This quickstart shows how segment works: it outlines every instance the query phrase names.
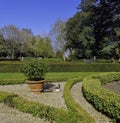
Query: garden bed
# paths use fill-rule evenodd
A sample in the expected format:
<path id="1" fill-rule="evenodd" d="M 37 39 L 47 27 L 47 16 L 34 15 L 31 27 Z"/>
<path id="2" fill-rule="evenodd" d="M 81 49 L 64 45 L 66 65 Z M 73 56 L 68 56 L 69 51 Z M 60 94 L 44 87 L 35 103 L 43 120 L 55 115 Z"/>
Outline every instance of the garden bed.
<path id="1" fill-rule="evenodd" d="M 63 96 L 63 88 L 65 83 L 63 82 L 60 83 L 61 87 L 61 91 L 60 92 L 56 92 L 55 90 L 52 92 L 42 92 L 41 94 L 37 95 L 31 93 L 29 89 L 27 84 L 23 84 L 11 85 L 6 85 L 0 86 L 0 91 L 3 91 L 13 93 L 18 95 L 30 101 L 43 103 L 43 104 L 51 106 L 58 108 L 62 108 L 66 109 L 66 107 Z M 52 83 L 57 86 L 58 83 Z"/>

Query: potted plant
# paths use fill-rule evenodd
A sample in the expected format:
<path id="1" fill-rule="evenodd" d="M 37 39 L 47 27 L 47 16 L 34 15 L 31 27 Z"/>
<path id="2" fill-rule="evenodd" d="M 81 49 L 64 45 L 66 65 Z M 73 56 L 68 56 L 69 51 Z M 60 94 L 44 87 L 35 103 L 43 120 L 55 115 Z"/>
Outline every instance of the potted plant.
<path id="1" fill-rule="evenodd" d="M 45 81 L 44 77 L 45 77 L 46 72 L 48 72 L 48 66 L 45 61 L 41 60 L 36 60 L 32 61 L 33 62 L 27 64 L 23 67 L 22 71 L 25 75 L 27 77 L 26 84 L 27 82 L 29 86 L 32 93 L 37 94 L 39 94 L 42 90 L 43 92 L 43 86 Z"/>

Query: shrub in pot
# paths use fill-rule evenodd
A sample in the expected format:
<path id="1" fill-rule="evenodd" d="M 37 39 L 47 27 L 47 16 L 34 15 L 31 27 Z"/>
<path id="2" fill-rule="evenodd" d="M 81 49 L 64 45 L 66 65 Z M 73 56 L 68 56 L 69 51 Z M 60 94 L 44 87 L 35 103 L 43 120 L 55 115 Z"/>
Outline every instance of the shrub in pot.
<path id="1" fill-rule="evenodd" d="M 49 68 L 46 62 L 42 60 L 36 60 L 32 61 L 33 62 L 27 64 L 23 67 L 22 71 L 25 75 L 27 78 L 26 82 L 28 83 L 31 91 L 32 92 L 35 94 L 39 94 L 43 89 L 43 86 L 45 81 L 44 77 L 45 77 L 46 72 L 48 72 L 48 68 Z"/>

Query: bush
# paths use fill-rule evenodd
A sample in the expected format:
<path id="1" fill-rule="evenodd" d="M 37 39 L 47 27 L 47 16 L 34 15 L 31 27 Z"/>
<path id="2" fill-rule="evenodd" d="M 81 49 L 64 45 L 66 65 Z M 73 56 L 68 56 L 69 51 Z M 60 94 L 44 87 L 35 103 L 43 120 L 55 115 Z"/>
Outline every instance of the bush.
<path id="1" fill-rule="evenodd" d="M 21 84 L 25 83 L 25 79 L 0 79 L 0 85 L 4 85 L 15 84 Z"/>
<path id="2" fill-rule="evenodd" d="M 92 103 L 95 107 L 95 108 L 104 113 L 108 115 L 112 118 L 119 119 L 120 121 L 120 95 L 117 94 L 113 92 L 102 87 L 101 84 L 109 82 L 116 80 L 120 80 L 120 73 L 103 73 L 105 74 L 95 75 L 89 76 L 84 78 L 83 83 L 83 91 L 85 96 L 88 101 Z"/>
<path id="3" fill-rule="evenodd" d="M 14 73 L 12 72 L 20 72 L 21 64 L 6 64 L 2 63 L 1 65 L 0 63 L 0 72 L 5 73 L 10 72 Z"/>
<path id="4" fill-rule="evenodd" d="M 109 63 L 105 64 L 51 64 L 50 66 L 50 70 L 48 71 L 53 72 L 116 72 L 114 71 L 119 72 L 120 72 L 120 64 L 116 64 Z"/>
<path id="5" fill-rule="evenodd" d="M 45 61 L 37 60 L 34 61 L 25 65 L 22 69 L 22 71 L 28 79 L 29 80 L 36 80 L 34 81 L 39 80 L 45 79 L 44 78 L 47 71 L 48 73 L 48 66 Z"/>
<path id="6" fill-rule="evenodd" d="M 35 102 L 31 102 L 27 100 L 22 98 L 23 97 L 18 97 L 17 95 L 11 94 L 4 92 L 0 92 L 0 102 L 4 102 L 10 106 L 14 107 L 24 112 L 34 114 L 32 115 L 37 116 L 41 118 L 45 118 L 47 120 L 51 121 L 55 121 L 57 123 L 63 123 L 63 120 L 66 123 L 74 123 L 72 122 L 79 123 L 94 123 L 94 119 L 92 118 L 75 102 L 70 93 L 70 90 L 74 84 L 82 80 L 84 76 L 85 76 L 92 73 L 81 73 L 81 78 L 74 79 L 70 80 L 66 83 L 64 91 L 64 95 L 66 102 L 67 105 L 69 110 L 58 109 L 50 106 L 46 106 L 46 105 Z"/>
<path id="7" fill-rule="evenodd" d="M 97 63 L 89 64 L 77 62 L 61 62 L 63 63 L 59 62 L 61 63 L 53 62 L 55 63 L 50 62 L 49 65 L 50 67 L 49 72 L 113 72 L 117 71 L 115 72 L 120 72 L 120 64 L 116 63 L 115 64 L 111 63 Z M 20 68 L 23 67 L 24 63 L 25 62 L 20 63 L 22 62 L 16 63 L 17 62 L 13 63 L 10 62 L 6 63 L 2 62 L 1 64 L 0 62 L 0 72 L 5 72 L 3 73 L 10 72 L 20 72 Z"/>
<path id="8" fill-rule="evenodd" d="M 39 118 L 44 118 L 49 121 L 55 121 L 57 123 L 63 123 L 63 120 L 66 123 L 72 123 L 74 122 L 78 123 L 78 120 L 82 122 L 82 120 L 80 116 L 75 112 L 67 111 L 69 110 L 58 109 L 50 106 L 46 106 L 46 105 L 35 102 L 31 102 L 25 99 L 23 99 L 23 98 L 11 93 L 1 92 L 0 93 L 0 102 L 3 102 L 9 106 L 14 107 L 20 110 L 20 111 L 32 114 L 34 116 L 41 117 Z"/>
<path id="9" fill-rule="evenodd" d="M 79 78 L 75 78 L 67 81 L 66 85 L 65 83 L 64 92 L 64 96 L 66 104 L 69 110 L 73 112 L 77 112 L 80 118 L 81 116 L 82 120 L 81 119 L 82 123 L 94 123 L 95 122 L 93 118 L 82 108 L 79 104 L 75 102 L 71 94 L 70 95 L 70 91 L 72 87 L 72 86 L 78 82 L 80 82 L 83 78 L 84 75 Z"/>

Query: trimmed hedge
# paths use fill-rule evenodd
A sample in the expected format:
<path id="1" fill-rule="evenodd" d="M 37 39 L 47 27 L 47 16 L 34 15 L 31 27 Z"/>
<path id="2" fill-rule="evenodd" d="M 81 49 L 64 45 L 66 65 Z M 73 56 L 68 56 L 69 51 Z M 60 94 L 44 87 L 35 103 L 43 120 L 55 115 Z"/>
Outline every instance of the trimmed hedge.
<path id="1" fill-rule="evenodd" d="M 13 95 L 13 94 L 6 92 L 0 92 L 0 102 L 4 102 L 9 96 Z"/>
<path id="2" fill-rule="evenodd" d="M 0 62 L 0 72 L 4 73 L 13 72 L 11 73 L 16 72 L 20 72 L 21 68 L 21 65 L 23 64 L 1 64 Z"/>
<path id="3" fill-rule="evenodd" d="M 50 67 L 51 65 L 50 71 L 53 72 L 120 72 L 120 64 L 106 63 L 102 64 L 104 63 L 100 64 L 96 63 L 97 64 L 93 63 L 95 64 L 51 64 Z"/>
<path id="4" fill-rule="evenodd" d="M 93 104 L 96 109 L 106 114 L 112 118 L 114 118 L 120 120 L 120 95 L 117 94 L 109 90 L 102 87 L 102 84 L 109 82 L 111 82 L 115 80 L 120 80 L 120 73 L 116 73 L 114 72 L 112 73 L 105 73 L 97 75 L 98 74 L 94 75 L 88 76 L 83 79 L 83 92 L 86 98 L 89 102 Z"/>
<path id="5" fill-rule="evenodd" d="M 25 83 L 25 79 L 24 78 L 22 79 L 0 79 L 0 85 L 4 85 L 15 84 L 21 84 Z"/>
<path id="6" fill-rule="evenodd" d="M 75 78 L 67 81 L 66 85 L 65 83 L 64 92 L 64 96 L 66 104 L 69 110 L 71 110 L 73 112 L 78 112 L 79 115 L 82 116 L 82 120 L 83 118 L 82 123 L 95 123 L 94 117 L 93 119 L 79 104 L 75 102 L 71 94 L 70 95 L 70 91 L 72 87 L 72 86 L 78 82 L 80 82 L 82 80 L 82 76 L 81 78 Z"/>
<path id="7" fill-rule="evenodd" d="M 58 63 L 52 64 L 54 63 L 50 64 L 50 68 L 49 72 L 120 72 L 120 64 L 116 63 L 115 64 L 111 63 L 94 63 L 90 64 L 82 63 L 76 63 L 72 62 L 74 63 L 70 62 L 72 63 L 65 62 L 67 63 L 63 63 L 57 64 Z M 12 63 L 8 64 L 10 63 L 4 64 L 5 63 L 0 63 L 0 72 L 6 73 L 9 72 L 20 72 L 21 70 L 21 66 L 24 64 L 22 63 Z"/>
<path id="8" fill-rule="evenodd" d="M 31 115 L 36 116 L 52 122 L 55 121 L 57 123 L 74 123 L 72 122 L 79 123 L 84 123 L 81 121 L 83 121 L 82 117 L 76 112 L 68 111 L 69 110 L 58 109 L 50 106 L 46 106 L 46 105 L 35 102 L 31 102 L 27 100 L 22 98 L 17 95 L 10 93 L 4 92 L 0 92 L 0 102 L 3 102 L 9 106 L 14 107 L 18 109 L 23 112 L 33 114 Z"/>
<path id="9" fill-rule="evenodd" d="M 84 110 L 80 106 L 80 105 L 75 102 L 70 93 L 70 90 L 74 84 L 82 80 L 83 77 L 92 73 L 81 73 L 81 78 L 77 79 L 73 79 L 68 81 L 65 86 L 64 90 L 64 94 L 65 100 L 69 110 L 58 109 L 50 106 L 46 106 L 46 105 L 35 102 L 31 102 L 18 96 L 14 94 L 12 94 L 5 92 L 0 92 L 0 102 L 4 102 L 8 104 L 8 105 L 16 108 L 23 112 L 30 113 L 41 118 L 45 118 L 47 120 L 51 121 L 55 121 L 57 123 L 75 123 L 95 123 L 93 118 L 89 116 L 89 114 Z"/>

